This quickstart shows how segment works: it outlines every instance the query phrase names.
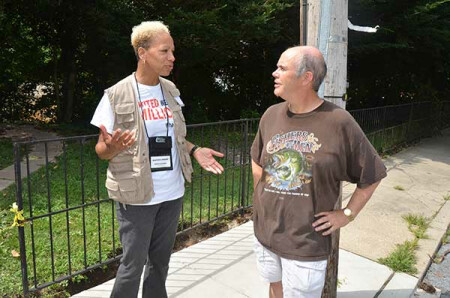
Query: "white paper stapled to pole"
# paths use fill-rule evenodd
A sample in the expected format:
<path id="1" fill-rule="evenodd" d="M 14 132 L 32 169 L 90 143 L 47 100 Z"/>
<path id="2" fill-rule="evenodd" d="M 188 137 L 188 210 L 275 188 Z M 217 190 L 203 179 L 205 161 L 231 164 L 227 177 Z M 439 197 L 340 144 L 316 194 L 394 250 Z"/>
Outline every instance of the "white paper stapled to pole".
<path id="1" fill-rule="evenodd" d="M 361 26 L 353 25 L 348 19 L 348 28 L 355 31 L 371 33 L 376 33 L 379 28 L 379 26 L 371 27 Z"/>

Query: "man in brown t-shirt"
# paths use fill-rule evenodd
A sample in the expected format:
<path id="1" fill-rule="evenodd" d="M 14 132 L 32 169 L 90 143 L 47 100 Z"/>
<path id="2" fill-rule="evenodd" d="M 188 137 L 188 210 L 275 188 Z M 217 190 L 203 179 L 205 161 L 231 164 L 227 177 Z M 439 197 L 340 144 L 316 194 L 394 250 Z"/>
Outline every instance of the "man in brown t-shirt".
<path id="1" fill-rule="evenodd" d="M 320 297 L 323 288 L 326 268 L 326 259 L 330 253 L 331 243 L 330 234 L 349 223 L 361 210 L 370 198 L 379 183 L 386 175 L 386 169 L 377 153 L 351 115 L 346 111 L 318 97 L 317 91 L 326 74 L 326 65 L 320 52 L 314 47 L 295 47 L 287 50 L 281 55 L 275 71 L 272 75 L 275 79 L 275 95 L 282 98 L 284 102 L 269 107 L 262 117 L 251 151 L 254 182 L 254 227 L 256 239 L 255 246 L 258 267 L 263 279 L 270 283 L 270 297 L 298 297 Z M 334 210 L 339 195 L 341 180 L 356 183 L 357 187 L 345 209 Z"/>

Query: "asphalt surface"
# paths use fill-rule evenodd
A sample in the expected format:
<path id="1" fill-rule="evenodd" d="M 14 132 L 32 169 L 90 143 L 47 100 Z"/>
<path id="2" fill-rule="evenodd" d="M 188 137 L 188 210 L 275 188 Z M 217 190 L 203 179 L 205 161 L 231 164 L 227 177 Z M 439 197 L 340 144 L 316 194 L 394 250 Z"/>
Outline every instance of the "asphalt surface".
<path id="1" fill-rule="evenodd" d="M 423 281 L 428 284 L 433 286 L 439 289 L 441 293 L 441 298 L 450 298 L 450 253 L 448 253 L 440 263 L 433 262 L 430 267 Z M 444 255 L 445 252 L 450 251 L 450 243 L 442 245 L 436 255 L 437 259 Z M 450 236 L 448 236 L 448 240 L 450 240 Z"/>

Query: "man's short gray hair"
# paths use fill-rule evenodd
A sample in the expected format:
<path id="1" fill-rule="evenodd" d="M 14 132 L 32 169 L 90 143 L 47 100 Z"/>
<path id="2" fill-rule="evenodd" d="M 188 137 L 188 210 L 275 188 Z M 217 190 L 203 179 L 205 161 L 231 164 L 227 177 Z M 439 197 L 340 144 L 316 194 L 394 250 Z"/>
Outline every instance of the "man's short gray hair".
<path id="1" fill-rule="evenodd" d="M 313 89 L 317 92 L 325 77 L 327 72 L 327 67 L 323 57 L 318 57 L 307 52 L 303 52 L 300 56 L 299 54 L 300 60 L 297 66 L 297 77 L 299 77 L 306 72 L 309 71 L 313 74 Z"/>

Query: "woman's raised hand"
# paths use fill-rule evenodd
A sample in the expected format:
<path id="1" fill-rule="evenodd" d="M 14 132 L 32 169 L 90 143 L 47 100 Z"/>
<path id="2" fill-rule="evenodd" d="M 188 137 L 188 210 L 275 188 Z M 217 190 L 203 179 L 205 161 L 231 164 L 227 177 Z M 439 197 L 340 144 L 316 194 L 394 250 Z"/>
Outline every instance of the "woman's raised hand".
<path id="1" fill-rule="evenodd" d="M 104 125 L 100 125 L 100 133 L 105 143 L 109 149 L 115 152 L 120 152 L 134 144 L 136 140 L 134 137 L 135 132 L 127 130 L 122 133 L 120 129 L 115 130 L 111 136 L 107 131 Z"/>

